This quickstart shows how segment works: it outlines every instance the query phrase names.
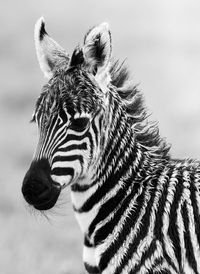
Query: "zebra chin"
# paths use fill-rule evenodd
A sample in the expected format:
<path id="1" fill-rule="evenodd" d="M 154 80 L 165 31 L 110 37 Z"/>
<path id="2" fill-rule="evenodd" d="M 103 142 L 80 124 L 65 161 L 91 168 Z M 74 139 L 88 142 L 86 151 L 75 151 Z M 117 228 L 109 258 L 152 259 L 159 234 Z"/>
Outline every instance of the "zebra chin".
<path id="1" fill-rule="evenodd" d="M 26 202 L 34 207 L 35 209 L 40 210 L 47 210 L 53 208 L 56 203 L 60 194 L 62 188 L 60 184 L 52 180 L 51 176 L 50 175 L 50 166 L 48 160 L 44 159 L 40 159 L 42 160 L 35 161 L 32 163 L 24 178 L 22 186 L 22 193 Z"/>

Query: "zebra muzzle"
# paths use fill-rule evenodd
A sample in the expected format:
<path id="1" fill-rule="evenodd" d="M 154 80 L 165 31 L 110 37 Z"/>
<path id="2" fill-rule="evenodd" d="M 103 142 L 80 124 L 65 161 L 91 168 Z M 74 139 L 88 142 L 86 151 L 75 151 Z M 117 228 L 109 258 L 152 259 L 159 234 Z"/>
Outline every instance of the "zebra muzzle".
<path id="1" fill-rule="evenodd" d="M 41 210 L 47 210 L 53 207 L 57 201 L 61 191 L 61 186 L 57 183 L 52 180 L 50 174 L 50 166 L 48 160 L 44 159 L 40 159 L 42 160 L 35 161 L 32 163 L 29 169 L 24 178 L 22 186 L 22 192 L 25 199 L 29 204 L 34 206 L 36 209 Z"/>

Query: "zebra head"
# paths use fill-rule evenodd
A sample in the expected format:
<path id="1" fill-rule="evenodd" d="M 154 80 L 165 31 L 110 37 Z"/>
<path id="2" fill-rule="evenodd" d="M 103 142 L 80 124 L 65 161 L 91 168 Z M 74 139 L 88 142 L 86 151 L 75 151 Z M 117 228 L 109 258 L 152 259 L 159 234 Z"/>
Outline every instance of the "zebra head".
<path id="1" fill-rule="evenodd" d="M 91 178 L 95 172 L 95 168 L 100 156 L 102 147 L 106 137 L 106 117 L 109 113 L 107 107 L 109 98 L 107 90 L 110 81 L 109 72 L 109 67 L 111 55 L 111 38 L 108 24 L 104 23 L 90 30 L 85 36 L 83 46 L 75 49 L 71 57 L 46 33 L 44 19 L 40 18 L 36 24 L 35 31 L 35 42 L 37 55 L 41 69 L 48 79 L 48 83 L 44 86 L 41 95 L 37 101 L 32 121 L 37 124 L 39 136 L 38 144 L 31 165 L 25 176 L 22 187 L 22 192 L 26 201 L 37 209 L 42 210 L 47 210 L 54 206 L 63 188 L 68 185 L 73 185 L 84 182 L 89 184 Z"/>

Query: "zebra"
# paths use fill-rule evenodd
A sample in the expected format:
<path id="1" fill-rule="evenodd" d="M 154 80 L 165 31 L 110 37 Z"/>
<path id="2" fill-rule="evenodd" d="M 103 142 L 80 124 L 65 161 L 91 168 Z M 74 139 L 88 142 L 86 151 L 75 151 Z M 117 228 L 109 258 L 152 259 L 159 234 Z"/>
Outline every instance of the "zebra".
<path id="1" fill-rule="evenodd" d="M 71 190 L 71 198 L 75 215 L 84 237 L 83 254 L 83 260 L 87 273 L 118 274 L 138 273 L 142 274 L 152 273 L 172 274 L 179 273 L 200 273 L 200 161 L 189 159 L 173 159 L 170 154 L 170 146 L 165 139 L 160 136 L 158 125 L 149 121 L 149 114 L 145 105 L 142 92 L 130 80 L 127 68 L 117 60 L 112 58 L 112 45 L 110 29 L 108 23 L 103 23 L 90 29 L 86 34 L 82 46 L 77 46 L 71 56 L 56 42 L 46 33 L 44 17 L 37 21 L 35 28 L 35 42 L 37 55 L 41 69 L 49 81 L 44 86 L 35 106 L 32 122 L 37 124 L 39 135 L 39 141 L 31 165 L 24 178 L 22 186 L 22 192 L 25 200 L 37 210 L 44 211 L 54 207 L 62 191 L 69 186 Z"/>

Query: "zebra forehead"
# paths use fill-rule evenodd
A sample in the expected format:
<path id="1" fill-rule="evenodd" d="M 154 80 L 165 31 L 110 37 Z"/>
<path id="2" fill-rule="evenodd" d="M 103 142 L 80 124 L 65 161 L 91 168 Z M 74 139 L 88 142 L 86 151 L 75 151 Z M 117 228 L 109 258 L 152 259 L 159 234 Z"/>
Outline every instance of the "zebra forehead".
<path id="1" fill-rule="evenodd" d="M 36 103 L 36 111 L 42 111 L 44 114 L 49 115 L 53 113 L 58 112 L 60 108 L 64 108 L 69 114 L 74 116 L 76 114 L 77 116 L 84 115 L 98 111 L 100 107 L 103 103 L 103 97 L 102 93 L 100 89 L 93 79 L 84 71 L 80 69 L 71 69 L 67 70 L 58 70 L 48 84 L 44 86 L 41 94 Z"/>

